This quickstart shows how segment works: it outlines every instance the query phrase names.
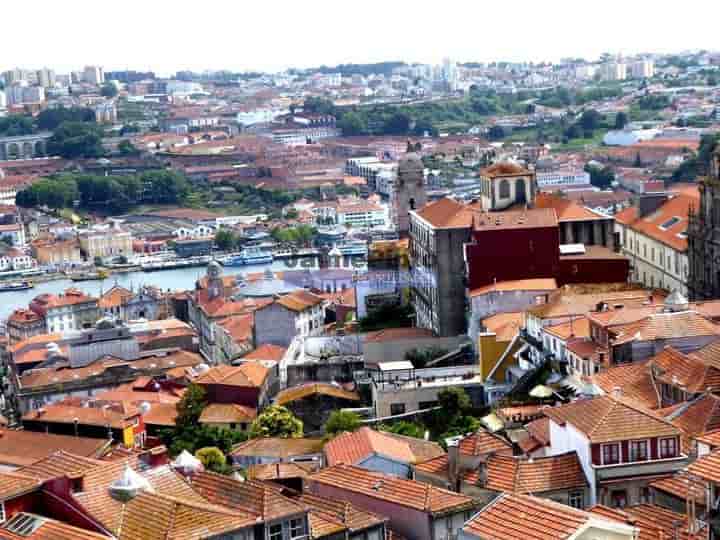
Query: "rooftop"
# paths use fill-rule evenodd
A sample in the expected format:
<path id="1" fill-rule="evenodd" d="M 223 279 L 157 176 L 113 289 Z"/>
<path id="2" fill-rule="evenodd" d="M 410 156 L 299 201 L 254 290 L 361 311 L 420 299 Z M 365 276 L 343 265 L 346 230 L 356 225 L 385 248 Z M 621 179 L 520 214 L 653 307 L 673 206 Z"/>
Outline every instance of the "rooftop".
<path id="1" fill-rule="evenodd" d="M 559 225 L 554 209 L 537 209 L 503 211 L 503 212 L 476 213 L 473 217 L 473 227 L 476 232 L 484 232 L 496 230 L 522 229 L 551 227 L 555 228 Z"/>

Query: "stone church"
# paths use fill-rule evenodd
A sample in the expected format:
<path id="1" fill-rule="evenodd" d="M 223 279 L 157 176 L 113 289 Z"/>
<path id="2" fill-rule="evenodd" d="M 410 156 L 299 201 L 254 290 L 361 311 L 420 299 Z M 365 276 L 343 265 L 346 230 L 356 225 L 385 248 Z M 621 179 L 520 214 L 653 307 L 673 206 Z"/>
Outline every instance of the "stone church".
<path id="1" fill-rule="evenodd" d="M 711 161 L 709 174 L 699 182 L 700 204 L 699 209 L 691 209 L 689 216 L 688 237 L 688 256 L 689 266 L 688 291 L 690 299 L 695 301 L 720 298 L 720 146 L 714 151 Z"/>

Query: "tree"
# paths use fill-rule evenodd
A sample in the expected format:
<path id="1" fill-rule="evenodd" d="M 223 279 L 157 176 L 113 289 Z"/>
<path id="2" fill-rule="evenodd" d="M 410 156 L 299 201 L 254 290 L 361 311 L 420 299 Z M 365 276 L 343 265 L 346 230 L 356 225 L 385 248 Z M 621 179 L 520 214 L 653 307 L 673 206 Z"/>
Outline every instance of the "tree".
<path id="1" fill-rule="evenodd" d="M 344 136 L 354 136 L 367 134 L 368 130 L 366 118 L 355 112 L 352 111 L 345 114 L 338 120 L 336 125 L 341 131 Z"/>
<path id="2" fill-rule="evenodd" d="M 207 447 L 201 448 L 195 452 L 195 457 L 200 460 L 206 470 L 207 470 L 221 474 L 225 474 L 228 472 L 227 461 L 225 455 L 219 448 L 210 446 L 212 447 Z"/>
<path id="3" fill-rule="evenodd" d="M 225 251 L 229 251 L 235 247 L 237 243 L 237 240 L 234 234 L 230 231 L 226 229 L 219 229 L 216 234 L 214 240 L 216 245 L 220 250 Z"/>
<path id="4" fill-rule="evenodd" d="M 101 96 L 108 98 L 115 98 L 118 94 L 118 89 L 113 83 L 107 83 L 102 86 L 101 91 Z"/>
<path id="5" fill-rule="evenodd" d="M 602 116 L 599 112 L 594 109 L 590 109 L 583 112 L 579 122 L 584 131 L 591 131 L 599 128 L 602 121 Z"/>
<path id="6" fill-rule="evenodd" d="M 406 436 L 421 439 L 425 438 L 425 432 L 426 430 L 424 426 L 420 424 L 404 420 L 402 421 L 398 421 L 390 425 L 383 425 L 379 426 L 379 430 Z"/>
<path id="7" fill-rule="evenodd" d="M 408 114 L 401 112 L 396 112 L 387 119 L 383 126 L 383 134 L 388 135 L 403 135 L 408 133 L 410 129 L 411 119 Z"/>
<path id="8" fill-rule="evenodd" d="M 444 416 L 449 419 L 460 416 L 467 412 L 471 407 L 471 401 L 465 390 L 461 387 L 450 387 L 438 393 L 438 404 L 443 412 Z"/>
<path id="9" fill-rule="evenodd" d="M 75 107 L 69 108 L 61 107 L 46 109 L 39 113 L 36 119 L 37 126 L 41 130 L 55 131 L 62 123 L 67 122 L 95 123 L 95 115 L 92 109 Z"/>
<path id="10" fill-rule="evenodd" d="M 182 397 L 176 406 L 177 414 L 175 421 L 175 425 L 177 429 L 182 430 L 196 427 L 203 410 L 207 404 L 205 388 L 191 382 L 186 389 Z"/>
<path id="11" fill-rule="evenodd" d="M 591 184 L 602 189 L 608 189 L 615 180 L 615 174 L 611 168 L 606 166 L 602 167 L 587 165 L 584 170 L 590 174 Z"/>
<path id="12" fill-rule="evenodd" d="M 102 134 L 100 129 L 97 125 L 81 122 L 63 122 L 53 133 L 52 137 L 48 141 L 48 153 L 55 155 L 59 155 L 67 159 L 84 158 L 94 158 L 102 156 L 104 152 L 102 145 Z"/>
<path id="13" fill-rule="evenodd" d="M 324 426 L 325 434 L 333 436 L 345 432 L 352 432 L 359 428 L 361 424 L 360 417 L 355 413 L 350 411 L 334 410 L 330 415 Z"/>
<path id="14" fill-rule="evenodd" d="M 626 126 L 628 122 L 628 118 L 626 113 L 624 112 L 618 112 L 615 118 L 615 122 L 614 126 L 616 130 L 622 130 Z"/>
<path id="15" fill-rule="evenodd" d="M 125 156 L 133 155 L 137 155 L 141 152 L 128 140 L 126 139 L 121 141 L 118 145 L 118 150 L 121 155 L 127 155 Z"/>
<path id="16" fill-rule="evenodd" d="M 269 437 L 292 438 L 298 438 L 303 436 L 303 424 L 301 420 L 294 416 L 290 410 L 285 407 L 276 405 L 266 408 L 255 420 L 251 426 L 250 433 L 250 437 Z"/>

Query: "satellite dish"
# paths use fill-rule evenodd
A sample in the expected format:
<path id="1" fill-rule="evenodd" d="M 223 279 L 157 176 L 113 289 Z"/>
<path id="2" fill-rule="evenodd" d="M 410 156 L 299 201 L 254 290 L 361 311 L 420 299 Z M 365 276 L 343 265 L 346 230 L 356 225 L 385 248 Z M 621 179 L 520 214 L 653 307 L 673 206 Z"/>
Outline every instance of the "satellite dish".
<path id="1" fill-rule="evenodd" d="M 144 415 L 151 411 L 151 405 L 148 401 L 143 401 L 138 407 L 138 412 L 142 415 Z"/>

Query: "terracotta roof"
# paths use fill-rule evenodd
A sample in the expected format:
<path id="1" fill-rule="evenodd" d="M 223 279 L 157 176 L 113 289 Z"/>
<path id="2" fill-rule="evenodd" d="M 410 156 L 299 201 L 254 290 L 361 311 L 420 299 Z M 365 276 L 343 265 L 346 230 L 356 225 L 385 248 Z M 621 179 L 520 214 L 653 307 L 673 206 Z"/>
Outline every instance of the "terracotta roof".
<path id="1" fill-rule="evenodd" d="M 306 511 L 304 507 L 291 499 L 282 495 L 279 490 L 265 483 L 252 480 L 239 481 L 232 478 L 205 471 L 194 475 L 191 481 L 192 488 L 213 503 L 268 521 L 292 515 L 302 514 Z"/>
<path id="2" fill-rule="evenodd" d="M 687 472 L 714 483 L 720 483 L 720 451 L 716 450 L 699 458 L 687 467 Z"/>
<path id="3" fill-rule="evenodd" d="M 571 338 L 590 338 L 590 329 L 589 320 L 585 317 L 581 317 L 568 322 L 551 326 L 544 327 L 543 331 L 562 340 L 567 340 Z"/>
<path id="4" fill-rule="evenodd" d="M 0 501 L 8 500 L 34 491 L 40 487 L 42 482 L 33 475 L 24 474 L 20 471 L 16 472 L 4 471 L 0 471 Z"/>
<path id="5" fill-rule="evenodd" d="M 252 341 L 254 320 L 252 314 L 247 314 L 245 315 L 234 315 L 218 323 L 233 340 L 237 343 L 247 342 Z"/>
<path id="6" fill-rule="evenodd" d="M 175 426 L 175 421 L 178 413 L 176 404 L 172 403 L 151 403 L 150 409 L 147 413 L 143 414 L 143 420 L 146 425 L 157 426 L 164 426 L 171 427 Z"/>
<path id="7" fill-rule="evenodd" d="M 373 472 L 361 468 L 348 465 L 336 465 L 324 469 L 308 478 L 310 484 L 317 483 L 328 485 L 347 491 L 361 494 L 371 498 L 437 515 L 448 513 L 453 513 L 474 508 L 476 504 L 471 497 L 436 487 L 432 485 Z"/>
<path id="8" fill-rule="evenodd" d="M 533 421 L 532 421 L 525 425 L 526 431 L 536 440 L 544 446 L 548 446 L 550 443 L 550 433 L 549 418 L 544 417 Z"/>
<path id="9" fill-rule="evenodd" d="M 220 423 L 224 424 L 239 423 L 248 423 L 253 421 L 257 415 L 257 409 L 237 404 L 226 404 L 214 403 L 206 406 L 203 410 L 199 418 L 199 423 L 204 424 L 213 424 Z"/>
<path id="10" fill-rule="evenodd" d="M 428 329 L 416 327 L 410 327 L 406 328 L 390 328 L 367 333 L 364 340 L 367 343 L 376 343 L 399 340 L 410 340 L 418 338 L 426 338 L 433 337 L 433 333 Z"/>
<path id="11" fill-rule="evenodd" d="M 278 462 L 270 463 L 250 465 L 247 469 L 247 479 L 263 481 L 272 480 L 279 480 L 291 478 L 305 478 L 310 474 L 318 470 L 318 464 L 311 462 L 292 462 L 288 463 Z"/>
<path id="12" fill-rule="evenodd" d="M 95 438 L 68 436 L 20 430 L 0 430 L 0 463 L 4 465 L 17 466 L 29 465 L 48 456 L 54 452 L 61 450 L 84 457 L 100 457 L 109 445 L 109 441 Z"/>
<path id="13" fill-rule="evenodd" d="M 519 332 L 524 325 L 524 312 L 509 312 L 507 313 L 499 313 L 486 318 L 482 320 L 482 325 L 490 332 L 495 333 L 497 341 L 511 341 Z"/>
<path id="14" fill-rule="evenodd" d="M 535 200 L 535 208 L 542 208 L 553 209 L 557 215 L 558 222 L 602 220 L 612 220 L 612 218 L 590 209 L 572 200 L 548 193 L 537 193 Z"/>
<path id="15" fill-rule="evenodd" d="M 590 377 L 590 381 L 599 387 L 606 394 L 611 395 L 616 388 L 620 388 L 624 399 L 631 400 L 640 406 L 650 409 L 658 409 L 658 396 L 650 377 L 649 366 L 649 360 L 635 363 L 613 366 Z"/>
<path id="16" fill-rule="evenodd" d="M 557 281 L 553 278 L 537 278 L 535 279 L 530 279 L 503 281 L 497 282 L 493 284 L 474 289 L 469 292 L 469 296 L 473 297 L 492 292 L 538 291 L 548 291 L 557 289 Z"/>
<path id="17" fill-rule="evenodd" d="M 486 487 L 496 491 L 531 494 L 559 490 L 580 489 L 587 487 L 588 483 L 576 452 L 572 451 L 564 454 L 529 459 L 499 454 L 495 454 L 489 457 L 486 463 L 487 469 L 487 476 Z"/>
<path id="18" fill-rule="evenodd" d="M 40 409 L 28 412 L 22 418 L 23 422 L 33 421 L 37 422 L 71 424 L 77 419 L 79 425 L 83 425 L 105 427 L 109 426 L 114 429 L 123 429 L 133 424 L 132 418 L 138 415 L 137 412 L 129 414 L 105 407 L 87 407 L 62 404 L 49 404 Z"/>
<path id="19" fill-rule="evenodd" d="M 709 390 L 720 390 L 720 369 L 712 365 L 706 365 L 705 360 L 708 356 L 707 351 L 698 355 L 691 353 L 686 355 L 671 347 L 667 347 L 650 360 L 655 367 L 655 376 L 658 381 L 682 387 L 690 393 L 699 393 Z"/>
<path id="20" fill-rule="evenodd" d="M 412 464 L 419 460 L 407 439 L 395 437 L 391 434 L 374 430 L 368 427 L 362 427 L 353 433 L 345 432 L 326 443 L 323 449 L 328 466 L 339 464 L 359 465 L 366 459 L 374 455 L 379 455 L 400 463 Z M 422 442 L 436 449 L 435 457 L 445 452 L 435 443 Z"/>
<path id="21" fill-rule="evenodd" d="M 73 455 L 67 452 L 61 450 L 55 452 L 44 458 L 30 465 L 20 468 L 17 472 L 23 475 L 30 476 L 41 480 L 45 480 L 65 475 L 70 476 L 76 476 L 102 464 L 100 460 Z"/>
<path id="22" fill-rule="evenodd" d="M 0 540 L 110 540 L 109 536 L 93 532 L 56 520 L 26 512 L 20 512 L 7 520 L 0 528 Z M 6 529 L 15 519 L 32 518 L 41 524 L 28 535 L 24 534 L 23 535 L 14 533 Z"/>
<path id="23" fill-rule="evenodd" d="M 302 438 L 278 438 L 268 437 L 251 439 L 234 447 L 230 454 L 236 456 L 271 457 L 283 459 L 296 456 L 321 453 L 324 442 L 322 439 Z"/>
<path id="24" fill-rule="evenodd" d="M 648 485 L 657 490 L 662 491 L 684 501 L 691 495 L 699 505 L 704 506 L 706 498 L 706 490 L 704 485 L 699 485 L 694 481 L 684 472 L 679 472 L 674 475 L 657 480 Z"/>
<path id="25" fill-rule="evenodd" d="M 131 299 L 133 298 L 134 294 L 129 290 L 119 286 L 115 285 L 100 297 L 98 303 L 100 308 L 107 309 L 124 305 Z"/>
<path id="26" fill-rule="evenodd" d="M 275 403 L 279 405 L 283 405 L 312 396 L 324 396 L 351 401 L 361 401 L 358 392 L 346 390 L 337 385 L 326 383 L 307 383 L 302 385 L 289 388 L 278 393 L 275 398 Z"/>
<path id="27" fill-rule="evenodd" d="M 677 540 L 708 540 L 708 529 L 706 524 L 695 533 L 689 533 L 687 515 L 678 513 L 661 506 L 646 504 L 622 508 L 609 508 L 602 506 L 596 506 L 590 509 L 590 512 L 603 518 L 635 527 L 638 531 L 637 540 L 666 540 L 674 536 L 672 532 L 677 526 Z"/>
<path id="28" fill-rule="evenodd" d="M 209 370 L 195 379 L 195 383 L 203 385 L 220 384 L 225 385 L 245 387 L 257 387 L 262 386 L 271 371 L 260 364 L 248 362 L 237 366 L 221 365 L 210 368 Z"/>
<path id="29" fill-rule="evenodd" d="M 696 440 L 705 444 L 709 446 L 714 450 L 720 447 L 720 429 L 714 431 L 705 433 L 697 437 L 696 436 Z"/>
<path id="30" fill-rule="evenodd" d="M 655 437 L 680 435 L 680 431 L 667 421 L 653 415 L 651 413 L 620 400 L 609 396 L 601 396 L 556 407 L 546 409 L 545 414 L 553 421 L 561 425 L 569 423 L 581 432 L 585 434 L 592 443 L 598 443 Z"/>
<path id="31" fill-rule="evenodd" d="M 509 442 L 497 435 L 490 433 L 483 429 L 479 430 L 462 438 L 459 442 L 459 452 L 464 455 L 469 456 L 480 456 L 493 453 L 508 453 L 512 454 L 512 446 Z"/>
<path id="32" fill-rule="evenodd" d="M 696 192 L 694 196 L 685 193 L 672 197 L 654 212 L 643 217 L 639 217 L 637 206 L 627 208 L 616 214 L 614 219 L 620 224 L 626 226 L 635 231 L 660 242 L 676 250 L 687 251 L 687 237 L 678 236 L 688 229 L 688 214 L 691 207 L 699 208 L 700 194 Z M 675 217 L 679 219 L 669 227 L 661 227 Z"/>
<path id="33" fill-rule="evenodd" d="M 320 296 L 314 294 L 308 291 L 302 290 L 296 290 L 275 300 L 276 303 L 279 304 L 292 311 L 301 312 L 323 303 L 324 299 Z"/>
<path id="34" fill-rule="evenodd" d="M 305 491 L 296 499 L 304 505 L 309 508 L 312 533 L 313 537 L 328 535 L 327 523 L 346 529 L 352 533 L 380 525 L 387 522 L 387 518 L 366 511 L 354 505 L 350 502 L 323 497 Z M 313 518 L 320 518 L 321 522 L 315 523 Z"/>
<path id="35" fill-rule="evenodd" d="M 480 170 L 480 176 L 491 178 L 495 178 L 504 176 L 508 176 L 531 175 L 531 172 L 517 164 L 509 162 L 499 162 Z"/>
<path id="36" fill-rule="evenodd" d="M 691 311 L 681 312 L 656 313 L 638 322 L 613 327 L 612 332 L 616 337 L 613 343 L 618 344 L 633 341 L 647 341 L 676 338 L 683 338 L 703 336 L 720 336 L 720 327 L 697 313 Z"/>
<path id="37" fill-rule="evenodd" d="M 541 318 L 554 318 L 573 315 L 585 315 L 594 310 L 599 303 L 604 302 L 610 305 L 621 303 L 625 306 L 640 306 L 648 302 L 651 293 L 645 290 L 635 289 L 583 294 L 572 292 L 563 292 L 553 297 L 549 303 L 529 307 L 527 312 Z"/>
<path id="38" fill-rule="evenodd" d="M 280 361 L 284 357 L 286 350 L 285 348 L 271 344 L 263 344 L 243 356 L 243 360 L 265 360 Z"/>
<path id="39" fill-rule="evenodd" d="M 485 507 L 463 526 L 463 532 L 487 540 L 566 540 L 575 537 L 576 533 L 582 531 L 593 517 L 590 513 L 549 500 L 520 494 L 510 494 L 504 493 Z"/>
<path id="40" fill-rule="evenodd" d="M 473 220 L 473 211 L 467 206 L 453 199 L 443 198 L 430 203 L 414 213 L 433 227 L 438 229 L 453 228 L 470 228 Z"/>

